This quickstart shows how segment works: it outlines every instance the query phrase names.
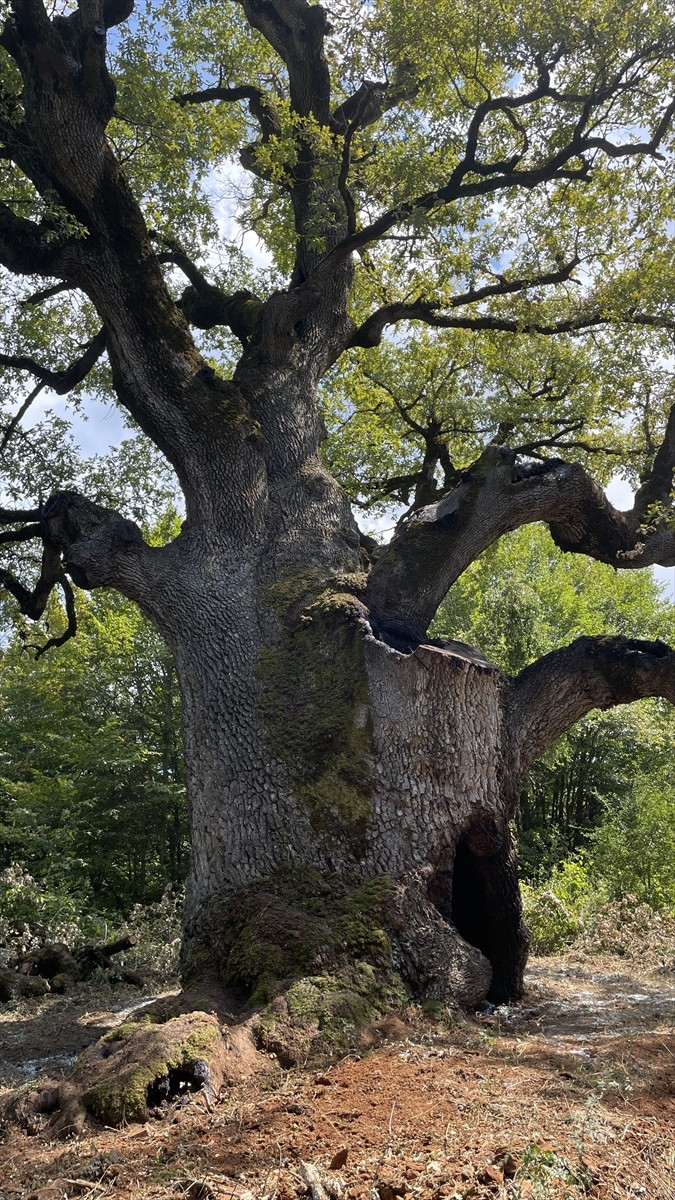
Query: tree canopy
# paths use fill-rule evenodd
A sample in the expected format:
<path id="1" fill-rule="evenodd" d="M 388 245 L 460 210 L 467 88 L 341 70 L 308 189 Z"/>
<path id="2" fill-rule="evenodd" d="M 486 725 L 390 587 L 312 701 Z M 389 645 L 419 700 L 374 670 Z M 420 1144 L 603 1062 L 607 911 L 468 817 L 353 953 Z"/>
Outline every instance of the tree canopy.
<path id="1" fill-rule="evenodd" d="M 425 505 L 448 489 L 492 441 L 544 462 L 559 454 L 575 465 L 530 481 L 527 491 L 548 519 L 545 485 L 555 478 L 555 501 L 582 493 L 596 529 L 557 530 L 558 542 L 623 566 L 675 561 L 667 522 L 674 456 L 672 397 L 672 80 L 675 31 L 669 6 L 598 1 L 578 6 L 504 3 L 486 12 L 472 4 L 335 3 L 329 10 L 305 3 L 149 4 L 135 12 L 131 3 L 43 5 L 7 3 L 0 61 L 2 84 L 2 285 L 6 304 L 2 354 L 5 459 L 26 460 L 41 440 L 38 500 L 76 478 L 59 425 L 22 427 L 28 407 L 45 388 L 85 405 L 87 394 L 112 395 L 173 463 L 185 488 L 184 439 L 120 376 L 109 309 L 97 293 L 95 263 L 105 243 L 129 264 L 150 337 L 162 345 L 175 323 L 160 296 L 160 269 L 197 342 L 194 371 L 227 371 L 264 339 L 276 339 L 277 355 L 341 271 L 348 269 L 349 308 L 322 356 L 328 463 L 357 505 Z M 2 578 L 23 609 L 38 615 L 46 589 L 68 577 L 54 564 L 42 568 L 42 584 L 11 571 Z M 632 519 L 618 519 L 587 480 L 586 469 L 603 485 L 618 468 L 638 490 Z M 21 489 L 9 470 L 5 490 L 29 505 L 28 524 L 2 535 L 18 552 L 39 538 L 34 480 Z"/>

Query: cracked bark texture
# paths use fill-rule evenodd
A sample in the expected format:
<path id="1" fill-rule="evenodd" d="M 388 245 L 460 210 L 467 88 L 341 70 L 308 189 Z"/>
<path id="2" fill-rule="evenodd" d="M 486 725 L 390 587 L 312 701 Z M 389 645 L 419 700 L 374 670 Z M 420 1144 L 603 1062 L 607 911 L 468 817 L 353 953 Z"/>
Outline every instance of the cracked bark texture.
<path id="1" fill-rule="evenodd" d="M 487 995 L 501 1001 L 519 996 L 527 947 L 509 826 L 527 765 L 585 712 L 654 694 L 675 701 L 675 655 L 664 645 L 616 638 L 582 639 L 508 679 L 470 646 L 429 642 L 427 631 L 436 609 L 460 573 L 497 537 L 530 521 L 544 521 L 560 547 L 627 569 L 675 562 L 675 534 L 658 512 L 671 493 L 675 463 L 674 415 L 631 513 L 617 512 L 581 466 L 556 459 L 525 467 L 508 447 L 489 445 L 466 472 L 446 474 L 445 493 L 426 505 L 431 489 L 419 488 L 415 510 L 373 561 L 363 565 L 358 529 L 345 496 L 320 459 L 324 430 L 316 394 L 321 379 L 349 345 L 373 346 L 396 320 L 419 320 L 440 328 L 523 330 L 472 305 L 568 279 L 575 263 L 461 293 L 446 306 L 420 301 L 376 310 L 357 330 L 348 312 L 355 254 L 399 226 L 469 198 L 590 178 L 595 159 L 654 154 L 668 131 L 675 105 L 669 103 L 644 141 L 615 145 L 593 133 L 605 91 L 579 96 L 568 140 L 538 161 L 483 162 L 481 130 L 491 114 L 518 108 L 520 120 L 560 97 L 551 81 L 560 58 L 544 61 L 531 92 L 482 101 L 467 121 L 466 144 L 445 184 L 408 200 L 359 229 L 349 176 L 351 139 L 390 107 L 416 93 L 420 80 L 366 83 L 335 106 L 324 45 L 327 23 L 323 7 L 300 0 L 240 0 L 246 17 L 284 62 L 296 130 L 286 186 L 295 228 L 295 258 L 287 287 L 266 297 L 221 294 L 168 238 L 158 248 L 105 133 L 116 95 L 104 56 L 106 29 L 130 15 L 132 0 L 80 0 L 67 17 L 50 17 L 40 0 L 14 0 L 0 42 L 21 76 L 21 93 L 7 98 L 12 118 L 0 117 L 2 153 L 77 225 L 32 221 L 0 203 L 0 262 L 8 272 L 48 280 L 45 295 L 77 290 L 94 304 L 102 330 L 80 360 L 63 372 L 49 371 L 25 356 L 4 356 L 4 364 L 53 382 L 80 381 L 105 346 L 118 401 L 172 463 L 185 495 L 186 520 L 176 541 L 158 549 L 146 545 L 133 521 L 68 491 L 28 510 L 0 509 L 0 543 L 41 542 L 43 567 L 31 585 L 3 567 L 0 580 L 28 617 L 40 618 L 53 587 L 64 591 L 71 633 L 75 624 L 72 587 L 115 587 L 140 605 L 172 648 L 180 681 L 192 845 L 185 917 L 185 973 L 225 972 L 247 955 L 224 936 L 225 921 L 247 888 L 260 883 L 264 926 L 272 879 L 292 869 L 348 883 L 361 906 L 356 935 L 340 923 L 332 946 L 348 944 L 383 970 L 383 940 L 364 931 L 364 885 L 373 883 L 389 961 L 414 995 L 473 1005 Z M 242 342 L 242 353 L 231 380 L 222 379 L 194 346 L 189 315 L 203 329 L 224 322 Z M 273 131 L 274 114 L 256 88 L 247 85 L 178 97 L 180 103 L 247 101 L 265 142 Z M 591 309 L 557 324 L 532 325 L 542 336 L 596 325 L 608 318 Z M 167 261 L 184 269 L 192 288 L 175 304 L 161 271 Z M 242 165 L 257 172 L 254 147 L 242 149 Z M 303 944 L 303 925 L 289 934 L 283 918 L 277 932 Z M 655 325 L 655 317 L 632 314 L 635 324 Z M 298 908 L 293 895 L 284 899 L 286 917 Z M 327 135 L 317 141 L 308 134 L 312 122 Z M 656 50 L 644 50 L 648 71 Z"/>

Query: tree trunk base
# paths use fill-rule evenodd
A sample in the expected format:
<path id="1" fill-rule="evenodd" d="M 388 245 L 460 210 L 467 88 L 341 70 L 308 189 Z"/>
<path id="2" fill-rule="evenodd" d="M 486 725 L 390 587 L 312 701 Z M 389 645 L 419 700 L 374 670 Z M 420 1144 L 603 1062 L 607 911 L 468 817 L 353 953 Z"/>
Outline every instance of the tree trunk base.
<path id="1" fill-rule="evenodd" d="M 488 996 L 500 1002 L 520 998 L 527 946 L 508 831 L 497 837 L 494 824 L 489 836 L 482 825 L 464 836 L 451 869 L 415 871 L 396 881 L 383 874 L 366 880 L 295 866 L 211 900 L 184 942 L 184 992 L 145 1008 L 136 1018 L 115 1028 L 81 1055 L 67 1080 L 29 1093 L 25 1089 L 4 1101 L 4 1118 L 25 1124 L 51 1113 L 53 1133 L 62 1136 L 79 1134 L 88 1115 L 108 1125 L 147 1120 L 153 1109 L 193 1089 L 215 1099 L 227 1082 L 272 1066 L 270 1055 L 284 1068 L 367 1045 L 368 1028 L 415 1002 L 436 1001 L 450 1008 L 474 1008 Z"/>

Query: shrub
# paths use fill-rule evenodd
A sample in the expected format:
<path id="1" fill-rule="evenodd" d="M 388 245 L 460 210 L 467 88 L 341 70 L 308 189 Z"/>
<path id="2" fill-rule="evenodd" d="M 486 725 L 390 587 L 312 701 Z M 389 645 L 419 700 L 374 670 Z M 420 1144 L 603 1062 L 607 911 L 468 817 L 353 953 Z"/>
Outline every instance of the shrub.
<path id="1" fill-rule="evenodd" d="M 572 943 L 582 928 L 585 917 L 601 903 L 602 897 L 592 893 L 588 868 L 583 857 L 579 855 L 557 865 L 546 884 L 540 887 L 522 886 L 525 916 L 532 940 L 532 949 L 535 954 L 546 955 L 557 953 Z"/>
<path id="2" fill-rule="evenodd" d="M 86 894 L 62 890 L 50 883 L 37 881 L 23 866 L 14 864 L 0 873 L 0 965 L 9 965 L 46 942 L 63 942 L 72 947 L 88 941 L 106 940 L 108 927 L 104 917 L 92 910 L 90 899 Z"/>
<path id="3" fill-rule="evenodd" d="M 574 949 L 590 956 L 601 954 L 617 955 L 639 963 L 644 967 L 660 967 L 667 970 L 675 970 L 675 916 L 663 910 L 657 911 L 648 905 L 640 902 L 633 896 L 627 896 L 619 900 L 609 900 L 592 913 L 592 920 L 581 923 L 574 945 Z"/>
<path id="4" fill-rule="evenodd" d="M 523 885 L 523 897 L 526 923 L 530 932 L 532 951 L 538 955 L 548 955 L 557 953 L 572 942 L 579 929 L 579 922 L 566 904 L 559 898 L 551 888 L 535 888 Z"/>
<path id="5" fill-rule="evenodd" d="M 121 957 L 124 964 L 134 969 L 151 970 L 166 979 L 175 978 L 178 972 L 181 937 L 181 916 L 184 894 L 168 885 L 159 901 L 147 905 L 135 904 L 123 929 L 137 940 L 134 948 Z"/>

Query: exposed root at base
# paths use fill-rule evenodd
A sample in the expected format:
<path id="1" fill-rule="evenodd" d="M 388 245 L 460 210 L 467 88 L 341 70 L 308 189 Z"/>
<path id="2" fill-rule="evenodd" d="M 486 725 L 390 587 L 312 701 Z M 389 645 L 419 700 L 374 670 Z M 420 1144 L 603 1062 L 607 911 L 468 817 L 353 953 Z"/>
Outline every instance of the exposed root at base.
<path id="1" fill-rule="evenodd" d="M 153 1022 L 145 1010 L 141 1020 L 120 1025 L 84 1051 L 66 1081 L 49 1081 L 38 1089 L 19 1089 L 4 1098 L 0 1118 L 3 1125 L 17 1124 L 31 1133 L 45 1116 L 51 1116 L 50 1132 L 59 1137 L 77 1136 L 81 1133 L 88 1115 L 107 1125 L 120 1125 L 128 1121 L 146 1121 L 154 1108 L 189 1091 L 202 1091 L 208 1101 L 215 1101 L 224 1086 L 262 1069 L 269 1069 L 269 1061 L 256 1049 L 249 1023 L 244 1023 L 223 1029 L 216 1013 L 195 1011 L 171 1018 L 160 1024 Z"/>

